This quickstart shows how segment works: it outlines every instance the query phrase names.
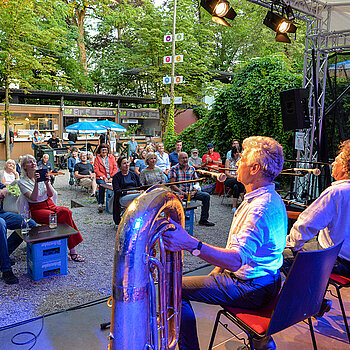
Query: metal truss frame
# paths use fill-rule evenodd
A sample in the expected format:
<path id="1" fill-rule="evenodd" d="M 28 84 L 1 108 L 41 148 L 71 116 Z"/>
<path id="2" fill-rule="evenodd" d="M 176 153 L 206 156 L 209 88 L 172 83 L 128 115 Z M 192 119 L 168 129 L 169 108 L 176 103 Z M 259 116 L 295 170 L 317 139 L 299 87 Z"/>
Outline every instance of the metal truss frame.
<path id="1" fill-rule="evenodd" d="M 293 9 L 296 18 L 305 22 L 307 26 L 304 61 L 304 73 L 303 86 L 309 90 L 309 98 L 308 103 L 311 120 L 311 128 L 304 131 L 305 135 L 304 140 L 304 151 L 298 151 L 297 158 L 299 162 L 296 166 L 300 168 L 310 168 L 310 162 L 317 161 L 317 156 L 318 144 L 321 139 L 322 124 L 324 112 L 324 106 L 328 58 L 329 53 L 340 52 L 350 49 L 350 30 L 335 32 L 330 32 L 330 22 L 332 7 L 340 5 L 345 6 L 349 6 L 350 2 L 342 4 L 330 4 L 317 0 L 285 0 Z M 296 177 L 294 185 L 294 195 L 296 200 L 306 203 L 308 200 L 313 199 L 319 194 L 316 193 L 317 185 L 317 179 L 313 178 L 313 175 L 308 175 L 304 177 Z M 264 7 L 270 8 L 274 0 L 247 0 Z M 313 98 L 317 95 L 317 99 Z"/>

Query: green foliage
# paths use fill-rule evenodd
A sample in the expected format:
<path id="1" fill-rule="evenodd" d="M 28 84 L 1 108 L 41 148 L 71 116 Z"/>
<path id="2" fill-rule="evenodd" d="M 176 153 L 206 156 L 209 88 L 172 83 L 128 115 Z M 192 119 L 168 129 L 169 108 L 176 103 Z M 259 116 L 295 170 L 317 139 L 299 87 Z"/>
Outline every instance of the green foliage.
<path id="1" fill-rule="evenodd" d="M 290 88 L 301 87 L 302 81 L 301 75 L 294 73 L 282 58 L 275 56 L 270 56 L 259 59 L 253 59 L 236 69 L 233 82 L 216 97 L 216 101 L 210 113 L 182 132 L 180 136 L 188 147 L 187 151 L 196 146 L 202 153 L 206 152 L 206 145 L 209 141 L 214 143 L 216 151 L 220 152 L 222 156 L 229 150 L 233 139 L 238 139 L 242 142 L 244 138 L 255 135 L 270 136 L 279 141 L 285 148 L 287 155 L 291 156 L 292 132 L 283 132 L 279 98 L 279 92 Z"/>
<path id="2" fill-rule="evenodd" d="M 138 129 L 141 128 L 141 125 L 137 124 L 131 124 L 130 126 L 129 124 L 128 130 L 125 132 L 123 134 L 124 137 L 128 137 L 134 135 L 136 135 Z"/>

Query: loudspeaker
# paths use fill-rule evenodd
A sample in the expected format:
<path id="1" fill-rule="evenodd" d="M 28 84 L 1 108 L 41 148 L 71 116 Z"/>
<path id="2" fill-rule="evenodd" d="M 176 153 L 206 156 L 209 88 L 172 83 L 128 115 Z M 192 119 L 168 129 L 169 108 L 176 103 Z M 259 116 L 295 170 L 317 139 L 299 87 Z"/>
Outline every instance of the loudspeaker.
<path id="1" fill-rule="evenodd" d="M 307 89 L 303 88 L 297 88 L 295 89 L 286 90 L 280 92 L 280 101 L 282 114 L 283 126 L 284 131 L 295 130 L 301 129 L 310 128 L 310 123 L 308 105 L 308 93 Z"/>

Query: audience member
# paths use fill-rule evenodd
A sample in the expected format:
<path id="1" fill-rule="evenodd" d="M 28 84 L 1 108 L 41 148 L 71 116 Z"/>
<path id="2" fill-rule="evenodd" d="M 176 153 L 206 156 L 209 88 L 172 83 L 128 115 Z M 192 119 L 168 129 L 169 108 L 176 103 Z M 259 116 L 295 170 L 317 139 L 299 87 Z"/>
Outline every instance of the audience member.
<path id="1" fill-rule="evenodd" d="M 111 153 L 115 153 L 116 151 L 116 141 L 117 143 L 116 133 L 115 131 L 111 131 L 110 135 L 109 144 L 110 142 Z"/>
<path id="2" fill-rule="evenodd" d="M 146 168 L 141 171 L 140 182 L 141 180 L 142 185 L 147 185 L 162 184 L 167 182 L 167 178 L 166 176 L 160 168 L 156 166 L 157 162 L 157 156 L 154 152 L 149 152 L 146 156 L 145 162 L 147 166 Z"/>
<path id="3" fill-rule="evenodd" d="M 207 244 L 188 234 L 181 226 L 175 223 L 176 229 L 162 234 L 166 249 L 173 251 L 187 250 L 207 262 L 216 266 L 208 276 L 196 276 L 182 277 L 182 301 L 179 349 L 184 350 L 199 350 L 195 315 L 190 303 L 192 301 L 218 305 L 257 309 L 265 306 L 278 295 L 281 284 L 279 269 L 283 262 L 282 254 L 285 244 L 285 239 L 287 231 L 287 218 L 285 206 L 282 200 L 275 190 L 273 180 L 281 171 L 283 167 L 283 150 L 280 144 L 268 137 L 251 137 L 243 141 L 244 152 L 238 164 L 238 180 L 244 184 L 247 193 L 239 211 L 234 215 L 226 247 L 217 247 Z M 259 340 L 253 339 L 253 347 L 258 350 L 277 349 L 272 337 L 266 337 Z"/>
<path id="4" fill-rule="evenodd" d="M 191 153 L 191 157 L 189 159 L 189 165 L 193 166 L 196 169 L 200 169 L 202 164 L 202 160 L 198 155 L 198 149 L 192 149 Z"/>
<path id="5" fill-rule="evenodd" d="M 133 136 L 130 138 L 132 139 L 126 142 L 123 142 L 123 146 L 126 147 L 127 145 L 129 152 L 129 154 L 132 154 L 137 152 L 137 150 L 138 144 L 136 140 L 135 142 L 135 136 Z"/>
<path id="6" fill-rule="evenodd" d="M 232 142 L 232 146 L 231 150 L 228 151 L 226 155 L 226 159 L 228 158 L 232 158 L 232 150 L 237 150 L 239 154 L 240 157 L 240 145 L 238 140 L 236 139 L 235 138 Z M 233 153 L 237 153 L 235 152 L 237 151 L 233 152 Z"/>
<path id="7" fill-rule="evenodd" d="M 107 144 L 108 146 L 109 142 L 109 135 L 107 131 L 107 129 L 105 133 L 101 133 L 99 137 L 99 145 L 103 144 Z"/>
<path id="8" fill-rule="evenodd" d="M 222 165 L 222 161 L 219 153 L 218 152 L 214 152 L 214 145 L 211 143 L 207 143 L 208 153 L 204 154 L 202 158 L 202 167 L 206 167 L 210 170 L 212 168 L 218 168 L 221 163 Z"/>
<path id="9" fill-rule="evenodd" d="M 72 146 L 74 146 L 77 141 L 78 137 L 77 133 L 73 133 L 71 132 L 69 133 L 68 134 L 68 144 Z"/>
<path id="10" fill-rule="evenodd" d="M 129 171 L 129 162 L 125 156 L 121 156 L 118 160 L 118 167 L 120 170 L 113 177 L 113 189 L 114 193 L 113 210 L 113 218 L 116 225 L 119 225 L 121 218 L 121 206 L 126 207 L 141 193 L 133 190 L 128 191 L 129 188 L 133 188 L 141 186 L 140 180 L 138 175 L 133 172 Z"/>
<path id="11" fill-rule="evenodd" d="M 44 154 L 42 157 L 42 159 L 38 162 L 37 167 L 38 165 L 38 169 L 46 169 L 49 171 L 47 172 L 52 172 L 54 170 L 52 165 L 50 161 L 49 160 L 49 156 L 48 154 Z M 50 175 L 50 179 L 52 186 L 55 180 L 55 177 L 52 175 Z"/>
<path id="12" fill-rule="evenodd" d="M 80 162 L 76 163 L 74 167 L 74 171 L 75 177 L 80 185 L 88 189 L 89 191 L 91 188 L 91 196 L 95 196 L 97 190 L 97 186 L 94 169 L 93 165 L 87 161 L 87 153 L 83 151 L 80 155 Z"/>
<path id="13" fill-rule="evenodd" d="M 52 149 L 55 149 L 62 148 L 62 144 L 59 138 L 57 137 L 56 132 L 52 132 L 52 136 L 47 142 L 48 147 Z"/>
<path id="14" fill-rule="evenodd" d="M 75 164 L 79 163 L 80 161 L 80 159 L 78 155 L 78 149 L 75 147 L 73 147 L 71 151 L 71 156 L 68 160 L 68 169 L 70 173 L 70 178 L 69 183 L 70 185 L 74 184 L 75 180 L 74 170 Z"/>
<path id="15" fill-rule="evenodd" d="M 22 154 L 20 157 L 19 155 L 18 161 L 16 165 L 16 170 L 19 175 L 20 177 L 21 175 L 21 166 L 20 166 L 22 158 L 23 158 Z"/>
<path id="16" fill-rule="evenodd" d="M 79 231 L 74 222 L 72 217 L 72 213 L 68 208 L 60 206 L 56 206 L 51 198 L 58 193 L 56 192 L 50 183 L 50 178 L 47 173 L 45 181 L 38 182 L 40 175 L 36 172 L 37 166 L 35 158 L 31 155 L 27 155 L 23 157 L 21 165 L 23 176 L 18 183 L 22 194 L 26 199 L 28 203 L 32 218 L 38 223 L 43 224 L 49 224 L 49 213 L 57 213 L 57 223 L 66 223 L 73 228 Z M 85 259 L 75 251 L 75 247 L 84 240 L 79 232 L 71 236 L 68 239 L 69 256 L 71 260 L 78 262 L 83 262 Z"/>
<path id="17" fill-rule="evenodd" d="M 19 236 L 15 231 L 7 238 L 7 230 L 21 229 L 23 220 L 21 215 L 10 212 L 4 212 L 2 205 L 2 201 L 0 201 L 0 269 L 2 273 L 2 278 L 6 284 L 15 284 L 19 282 L 17 277 L 13 273 L 11 266 L 10 256 L 15 249 L 21 244 L 22 240 Z M 4 199 L 8 194 L 9 192 L 5 185 L 0 183 L 0 200 Z M 29 227 L 35 227 L 36 225 L 35 221 L 31 219 L 28 223 Z"/>
<path id="18" fill-rule="evenodd" d="M 31 146 L 33 150 L 42 143 L 41 138 L 39 135 L 39 132 L 36 130 L 35 130 L 32 138 L 32 142 Z"/>
<path id="19" fill-rule="evenodd" d="M 225 166 L 226 170 L 225 170 L 226 178 L 224 185 L 232 189 L 233 197 L 233 203 L 232 212 L 235 213 L 237 207 L 237 203 L 239 195 L 244 192 L 244 185 L 237 180 L 237 164 L 240 158 L 239 147 L 239 143 L 237 147 L 237 145 L 234 140 L 232 150 L 227 153 L 228 157 L 225 162 Z M 232 169 L 228 171 L 227 169 Z"/>
<path id="20" fill-rule="evenodd" d="M 154 150 L 155 148 L 156 150 L 156 142 L 155 144 L 153 136 L 150 136 L 146 143 L 147 147 L 148 145 L 152 145 Z"/>
<path id="21" fill-rule="evenodd" d="M 109 146 L 106 144 L 101 144 L 98 148 L 94 163 L 94 168 L 96 179 L 97 185 L 106 184 L 111 184 L 113 176 L 117 173 L 117 165 L 113 156 L 109 152 Z M 105 188 L 99 185 L 98 198 L 98 211 L 103 213 L 103 206 L 105 199 Z"/>
<path id="22" fill-rule="evenodd" d="M 120 156 L 121 155 L 117 152 L 114 152 L 113 155 L 115 159 L 116 164 L 118 164 L 118 160 Z"/>
<path id="23" fill-rule="evenodd" d="M 9 137 L 10 143 L 9 141 L 10 151 L 10 156 L 11 154 L 13 149 L 14 143 L 14 134 L 13 127 L 10 127 L 9 130 Z"/>
<path id="24" fill-rule="evenodd" d="M 93 166 L 94 164 L 94 160 L 95 158 L 92 152 L 90 151 L 89 150 L 87 154 L 88 156 L 88 162 L 92 164 Z"/>
<path id="25" fill-rule="evenodd" d="M 9 185 L 16 180 L 20 179 L 19 178 L 19 175 L 17 171 L 16 170 L 16 165 L 14 160 L 10 159 L 8 159 L 5 164 L 4 168 L 0 173 L 0 175 L 1 183 L 7 186 L 8 185 Z"/>
<path id="26" fill-rule="evenodd" d="M 168 154 L 165 152 L 164 151 L 164 144 L 163 142 L 159 142 L 157 145 L 157 152 L 155 152 L 155 153 L 157 157 L 157 167 L 161 169 L 168 179 L 168 175 L 170 170 L 170 162 Z"/>
<path id="27" fill-rule="evenodd" d="M 173 190 L 186 198 L 190 192 L 191 199 L 198 200 L 202 202 L 201 215 L 199 225 L 208 226 L 214 226 L 215 224 L 209 221 L 210 195 L 206 192 L 199 191 L 194 188 L 194 183 L 185 183 L 187 184 L 172 185 Z M 184 152 L 180 152 L 178 159 L 179 163 L 171 168 L 170 173 L 170 182 L 186 181 L 190 180 L 194 180 L 198 178 L 197 174 L 194 167 L 188 165 L 188 155 Z"/>
<path id="28" fill-rule="evenodd" d="M 140 158 L 136 160 L 135 165 L 135 172 L 139 177 L 141 172 L 141 171 L 147 167 L 146 163 L 145 165 L 146 154 L 147 154 L 146 150 L 144 150 L 139 154 Z"/>
<path id="29" fill-rule="evenodd" d="M 182 142 L 181 140 L 177 140 L 175 144 L 175 151 L 169 154 L 169 158 L 171 167 L 179 163 L 178 158 L 179 153 L 181 152 L 183 143 Z"/>

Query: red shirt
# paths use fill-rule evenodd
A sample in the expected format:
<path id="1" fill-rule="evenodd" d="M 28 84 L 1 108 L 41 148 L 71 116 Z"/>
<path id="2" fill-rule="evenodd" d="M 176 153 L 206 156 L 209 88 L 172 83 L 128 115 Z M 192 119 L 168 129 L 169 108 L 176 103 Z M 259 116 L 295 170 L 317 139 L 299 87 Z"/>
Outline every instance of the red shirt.
<path id="1" fill-rule="evenodd" d="M 202 158 L 202 162 L 205 162 L 207 156 L 209 156 L 212 160 L 217 162 L 217 161 L 221 160 L 220 154 L 218 152 L 214 152 L 211 154 L 210 155 L 208 151 L 208 153 L 204 154 Z M 210 161 L 206 163 L 207 168 L 208 167 L 218 167 L 218 164 L 211 161 Z"/>

